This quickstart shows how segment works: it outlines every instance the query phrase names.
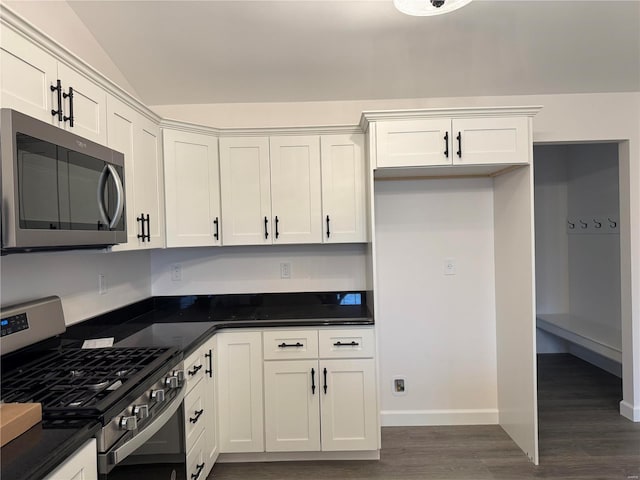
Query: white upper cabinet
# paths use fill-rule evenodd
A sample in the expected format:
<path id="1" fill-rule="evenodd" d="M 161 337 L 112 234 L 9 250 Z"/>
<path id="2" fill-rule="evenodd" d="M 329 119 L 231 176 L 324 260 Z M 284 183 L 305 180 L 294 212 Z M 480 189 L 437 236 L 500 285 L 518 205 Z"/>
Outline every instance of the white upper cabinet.
<path id="1" fill-rule="evenodd" d="M 450 139 L 451 120 L 447 118 L 437 118 L 435 119 L 426 119 L 387 121 L 380 122 L 377 126 L 377 167 L 408 167 L 446 165 L 451 164 Z"/>
<path id="2" fill-rule="evenodd" d="M 278 136 L 270 138 L 271 180 L 271 211 L 273 219 L 273 243 L 320 243 L 322 235 L 321 214 L 322 214 L 321 201 L 320 144 L 318 136 Z"/>
<path id="3" fill-rule="evenodd" d="M 369 130 L 374 134 L 376 153 L 376 168 L 383 169 L 390 167 L 410 168 L 419 167 L 469 166 L 486 167 L 496 165 L 518 165 L 530 163 L 530 150 L 531 140 L 530 119 L 537 111 L 536 107 L 525 107 L 521 109 L 470 109 L 462 111 L 421 111 L 369 113 L 362 114 L 368 121 L 376 125 Z M 460 169 L 464 173 L 478 173 L 483 170 L 473 171 Z M 455 175 L 453 168 L 449 174 Z"/>
<path id="4" fill-rule="evenodd" d="M 271 187 L 269 159 L 269 137 L 231 137 L 229 138 L 220 138 L 220 167 L 221 199 L 223 216 L 222 232 L 224 245 L 251 245 L 272 244 L 273 226 L 271 220 Z"/>
<path id="5" fill-rule="evenodd" d="M 211 246 L 220 245 L 221 232 L 220 217 L 218 142 L 217 138 L 212 136 L 167 129 L 163 129 L 165 180 L 166 228 L 166 247 Z"/>
<path id="6" fill-rule="evenodd" d="M 68 130 L 85 138 L 101 144 L 106 144 L 107 139 L 106 124 L 107 119 L 106 106 L 106 92 L 98 85 L 43 50 L 12 30 L 3 26 L 0 38 L 1 44 L 0 56 L 2 101 L 2 108 L 12 108 L 26 114 Z"/>
<path id="7" fill-rule="evenodd" d="M 454 165 L 477 164 L 524 164 L 529 163 L 529 151 L 531 143 L 528 131 L 528 119 L 524 117 L 514 117 L 512 118 L 483 118 L 453 119 L 452 126 L 453 144 L 451 148 L 455 152 L 452 157 Z"/>
<path id="8" fill-rule="evenodd" d="M 366 211 L 364 177 L 365 179 L 364 137 L 361 133 L 347 135 L 327 135 L 321 137 L 322 205 L 323 243 L 366 242 Z"/>
<path id="9" fill-rule="evenodd" d="M 159 126 L 145 118 L 130 107 L 110 95 L 107 100 L 107 146 L 121 152 L 125 155 L 125 176 L 127 231 L 127 243 L 114 246 L 114 251 L 144 248 L 158 248 L 164 246 L 164 216 L 161 206 L 164 199 L 160 150 Z"/>

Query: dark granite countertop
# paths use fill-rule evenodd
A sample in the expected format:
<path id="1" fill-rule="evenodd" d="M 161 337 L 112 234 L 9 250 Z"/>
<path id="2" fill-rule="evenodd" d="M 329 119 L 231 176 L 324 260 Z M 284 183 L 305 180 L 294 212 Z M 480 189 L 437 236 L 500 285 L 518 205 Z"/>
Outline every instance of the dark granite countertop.
<path id="1" fill-rule="evenodd" d="M 365 292 L 323 292 L 315 293 L 156 297 L 147 299 L 68 327 L 66 332 L 57 339 L 48 341 L 48 347 L 77 348 L 87 339 L 114 337 L 116 346 L 178 347 L 187 357 L 218 330 L 232 328 L 248 328 L 347 325 L 372 325 L 373 321 L 367 308 Z M 60 429 L 43 427 L 40 423 L 3 447 L 0 452 L 2 480 L 40 480 L 72 454 L 99 430 L 99 423 L 90 422 L 77 428 Z"/>
<path id="2" fill-rule="evenodd" d="M 89 421 L 74 428 L 43 428 L 40 422 L 26 432 L 2 447 L 1 452 L 1 480 L 40 480 L 50 473 L 66 459 L 77 451 L 88 440 L 93 437 L 101 427 L 100 423 Z"/>

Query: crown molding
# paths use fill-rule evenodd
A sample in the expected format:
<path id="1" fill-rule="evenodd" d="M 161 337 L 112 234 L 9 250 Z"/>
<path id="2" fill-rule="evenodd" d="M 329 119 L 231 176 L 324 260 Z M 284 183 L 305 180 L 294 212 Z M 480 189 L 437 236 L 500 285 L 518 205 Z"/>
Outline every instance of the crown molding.
<path id="1" fill-rule="evenodd" d="M 532 117 L 538 113 L 543 107 L 541 106 L 520 106 L 510 107 L 499 106 L 499 107 L 445 108 L 416 109 L 404 110 L 395 110 L 363 111 L 359 125 L 362 131 L 366 132 L 371 122 L 394 120 L 409 120 L 433 118 L 437 117 L 460 118 L 489 117 L 515 117 L 519 116 Z"/>
<path id="2" fill-rule="evenodd" d="M 323 135 L 346 134 L 362 134 L 363 132 L 358 125 L 316 126 L 286 127 L 238 128 L 222 128 L 210 127 L 183 121 L 168 119 L 162 119 L 159 127 L 192 133 L 230 137 L 282 136 Z"/>
<path id="3" fill-rule="evenodd" d="M 105 76 L 99 71 L 66 48 L 28 22 L 7 6 L 0 2 L 0 28 L 9 28 L 46 51 L 60 61 L 97 84 L 103 89 L 141 114 L 156 123 L 160 121 L 160 117 L 139 100 Z"/>

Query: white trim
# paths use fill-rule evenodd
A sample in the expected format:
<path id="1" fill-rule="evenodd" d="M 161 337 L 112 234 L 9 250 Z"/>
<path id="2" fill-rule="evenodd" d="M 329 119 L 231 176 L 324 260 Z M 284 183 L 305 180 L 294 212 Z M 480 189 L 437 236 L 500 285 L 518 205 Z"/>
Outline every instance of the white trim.
<path id="1" fill-rule="evenodd" d="M 498 409 L 444 409 L 442 410 L 389 410 L 380 412 L 381 426 L 429 426 L 452 425 L 490 425 L 498 424 Z"/>
<path id="2" fill-rule="evenodd" d="M 634 407 L 634 406 L 623 400 L 620 403 L 620 414 L 624 417 L 634 422 L 640 422 L 640 405 Z"/>
<path id="3" fill-rule="evenodd" d="M 533 117 L 544 107 L 540 106 L 521 106 L 509 107 L 500 106 L 498 107 L 475 107 L 453 108 L 412 109 L 402 110 L 392 110 L 366 111 L 362 112 L 360 123 L 361 129 L 366 132 L 371 122 L 379 121 L 392 120 L 422 119 L 436 117 L 461 118 L 486 117 L 511 117 L 520 116 Z"/>
<path id="4" fill-rule="evenodd" d="M 270 452 L 248 453 L 221 453 L 216 462 L 219 463 L 235 463 L 258 462 L 287 461 L 304 461 L 327 460 L 380 460 L 380 450 L 373 450 L 371 451 L 338 451 L 316 452 Z"/>

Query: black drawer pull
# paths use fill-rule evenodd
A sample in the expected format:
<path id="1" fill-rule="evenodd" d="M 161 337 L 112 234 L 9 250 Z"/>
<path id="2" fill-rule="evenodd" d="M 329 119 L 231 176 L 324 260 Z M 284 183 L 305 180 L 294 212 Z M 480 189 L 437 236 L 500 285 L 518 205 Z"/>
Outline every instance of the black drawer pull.
<path id="1" fill-rule="evenodd" d="M 315 371 L 312 367 L 311 371 L 312 379 L 312 394 L 315 394 L 316 385 L 315 384 Z"/>
<path id="2" fill-rule="evenodd" d="M 448 130 L 445 134 L 444 138 L 445 144 L 445 149 L 444 154 L 447 159 L 449 156 L 449 146 L 448 142 L 449 138 Z"/>
<path id="3" fill-rule="evenodd" d="M 194 480 L 197 480 L 201 473 L 204 468 L 205 464 L 206 463 L 202 463 L 197 465 L 197 469 L 195 473 L 191 474 L 191 478 Z"/>
<path id="4" fill-rule="evenodd" d="M 275 216 L 275 238 L 278 239 L 279 237 L 279 221 L 278 216 Z"/>
<path id="5" fill-rule="evenodd" d="M 298 342 L 295 343 L 297 344 L 288 344 L 283 342 L 277 346 L 280 348 L 290 348 L 303 347 L 304 345 L 302 343 Z"/>
<path id="6" fill-rule="evenodd" d="M 456 138 L 458 142 L 458 150 L 456 153 L 459 158 L 463 157 L 462 156 L 462 145 L 461 132 L 458 132 L 458 134 Z"/>
<path id="7" fill-rule="evenodd" d="M 325 395 L 327 392 L 327 370 L 325 367 L 323 370 L 324 382 L 323 388 Z"/>
<path id="8" fill-rule="evenodd" d="M 203 413 L 204 411 L 204 409 L 200 409 L 200 410 L 195 411 L 195 417 L 190 417 L 189 419 L 190 423 L 191 423 L 195 424 Z"/>
<path id="9" fill-rule="evenodd" d="M 265 230 L 264 236 L 265 234 L 265 239 L 268 239 L 269 234 L 268 229 L 268 219 L 265 215 L 264 220 L 264 232 Z"/>
<path id="10" fill-rule="evenodd" d="M 141 214 L 141 216 L 136 218 L 136 222 L 141 222 L 141 231 L 142 233 L 137 235 L 137 238 L 142 240 L 143 244 L 146 240 L 147 236 L 145 232 L 145 219 L 146 221 L 144 214 Z"/>
<path id="11" fill-rule="evenodd" d="M 354 341 L 353 341 L 349 343 L 343 343 L 339 341 L 333 344 L 333 345 L 337 347 L 346 346 L 359 346 L 359 343 Z"/>
<path id="12" fill-rule="evenodd" d="M 74 128 L 74 91 L 72 87 L 69 86 L 68 93 L 63 93 L 63 98 L 69 98 L 69 116 L 63 116 L 63 122 L 69 121 L 70 126 Z"/>
<path id="13" fill-rule="evenodd" d="M 55 91 L 57 92 L 57 104 L 58 110 L 51 110 L 51 114 L 54 116 L 58 116 L 58 121 L 63 121 L 62 98 L 62 89 L 61 82 L 58 78 L 57 82 L 57 86 L 50 85 L 50 89 L 52 92 Z"/>
<path id="14" fill-rule="evenodd" d="M 326 232 L 327 238 L 330 238 L 330 218 L 328 214 L 326 217 Z"/>
<path id="15" fill-rule="evenodd" d="M 209 368 L 207 369 L 205 369 L 205 373 L 210 375 L 208 376 L 211 377 L 212 377 L 213 370 L 212 365 L 212 352 L 210 348 L 209 353 L 205 354 L 205 357 L 209 359 Z"/>
<path id="16" fill-rule="evenodd" d="M 215 230 L 214 237 L 217 241 L 219 238 L 219 220 L 217 216 L 212 223 L 215 225 Z"/>
<path id="17" fill-rule="evenodd" d="M 188 375 L 190 376 L 194 376 L 202 367 L 202 364 L 199 365 L 195 366 L 194 365 L 193 369 L 188 371 Z"/>

